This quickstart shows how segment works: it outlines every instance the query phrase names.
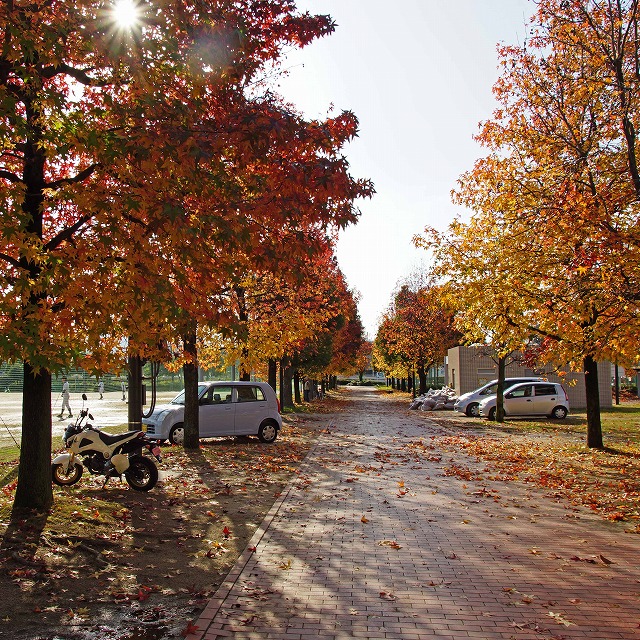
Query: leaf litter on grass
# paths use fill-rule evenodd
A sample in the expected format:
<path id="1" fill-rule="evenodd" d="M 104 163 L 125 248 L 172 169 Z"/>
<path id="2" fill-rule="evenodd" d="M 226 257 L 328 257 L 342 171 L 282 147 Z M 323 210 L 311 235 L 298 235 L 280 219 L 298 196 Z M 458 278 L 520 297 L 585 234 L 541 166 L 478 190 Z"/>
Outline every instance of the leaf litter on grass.
<path id="1" fill-rule="evenodd" d="M 179 637 L 188 619 L 194 620 L 222 581 L 285 486 L 316 439 L 315 432 L 289 423 L 275 444 L 265 445 L 257 441 L 241 442 L 234 439 L 204 441 L 196 452 L 188 453 L 177 447 L 165 447 L 161 468 L 168 478 L 146 495 L 134 491 L 112 479 L 103 490 L 87 473 L 75 487 L 55 488 L 55 504 L 49 513 L 40 516 L 28 514 L 20 520 L 10 518 L 15 483 L 5 485 L 0 496 L 0 531 L 3 537 L 1 548 L 0 597 L 5 604 L 0 626 L 0 637 L 10 630 L 12 639 L 31 638 L 35 624 L 39 633 L 82 639 L 119 640 Z"/>

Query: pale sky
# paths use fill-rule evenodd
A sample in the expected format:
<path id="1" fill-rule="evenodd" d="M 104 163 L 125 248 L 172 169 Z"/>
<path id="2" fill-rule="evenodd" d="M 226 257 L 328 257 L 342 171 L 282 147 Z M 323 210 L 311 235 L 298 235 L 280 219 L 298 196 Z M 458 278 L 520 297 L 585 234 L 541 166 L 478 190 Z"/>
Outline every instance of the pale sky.
<path id="1" fill-rule="evenodd" d="M 478 123 L 488 118 L 495 106 L 491 89 L 498 76 L 497 43 L 523 44 L 526 24 L 536 6 L 530 0 L 297 0 L 298 10 L 331 15 L 338 25 L 335 33 L 289 55 L 286 65 L 290 75 L 279 83 L 279 91 L 309 117 L 325 117 L 332 104 L 337 112 L 348 108 L 360 119 L 360 135 L 345 151 L 354 176 L 372 178 L 377 192 L 373 199 L 358 202 L 361 213 L 359 222 L 341 233 L 337 249 L 338 262 L 350 286 L 360 292 L 359 313 L 369 338 L 374 339 L 380 315 L 386 310 L 399 283 L 428 258 L 426 253 L 413 247 L 411 239 L 428 225 L 443 230 L 457 213 L 466 213 L 451 203 L 450 194 L 461 174 L 470 169 L 483 150 L 471 137 L 478 131 Z"/>

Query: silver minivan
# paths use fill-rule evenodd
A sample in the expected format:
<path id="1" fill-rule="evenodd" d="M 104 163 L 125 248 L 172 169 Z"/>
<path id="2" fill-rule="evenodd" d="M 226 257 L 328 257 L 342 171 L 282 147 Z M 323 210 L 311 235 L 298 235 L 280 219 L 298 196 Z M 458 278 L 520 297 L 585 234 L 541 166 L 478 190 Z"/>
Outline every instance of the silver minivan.
<path id="1" fill-rule="evenodd" d="M 506 416 L 545 416 L 557 419 L 564 419 L 569 411 L 569 400 L 565 389 L 560 383 L 544 382 L 518 384 L 509 388 L 504 395 L 504 410 Z M 479 407 L 480 415 L 493 420 L 496 413 L 497 399 L 495 395 L 483 400 Z"/>
<path id="2" fill-rule="evenodd" d="M 464 413 L 470 417 L 479 417 L 479 405 L 481 401 L 490 396 L 497 394 L 498 379 L 489 382 L 474 391 L 468 392 L 459 396 L 454 405 L 454 410 Z M 516 384 L 526 382 L 541 381 L 545 378 L 537 377 L 516 377 L 512 378 L 506 378 L 504 384 L 504 391 Z"/>
<path id="3" fill-rule="evenodd" d="M 259 382 L 231 381 L 215 381 L 198 383 L 199 411 L 199 438 L 207 438 L 221 436 L 241 436 L 256 435 L 262 442 L 269 443 L 275 441 L 282 424 L 277 396 L 269 383 Z M 182 444 L 184 440 L 184 411 L 185 393 L 183 389 L 169 404 L 156 407 L 151 416 L 142 419 L 143 427 L 149 435 L 163 441 L 168 440 L 174 444 Z"/>

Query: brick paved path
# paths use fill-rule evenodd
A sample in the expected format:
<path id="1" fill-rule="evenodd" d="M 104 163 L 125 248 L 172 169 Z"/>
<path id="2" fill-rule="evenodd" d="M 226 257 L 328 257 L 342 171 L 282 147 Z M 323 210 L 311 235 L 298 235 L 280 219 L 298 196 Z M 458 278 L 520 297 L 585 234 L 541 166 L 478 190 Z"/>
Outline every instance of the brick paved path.
<path id="1" fill-rule="evenodd" d="M 454 639 L 640 639 L 640 536 L 623 533 L 623 527 L 553 500 L 540 491 L 515 483 L 466 481 L 442 474 L 454 455 L 434 449 L 418 457 L 411 445 L 431 443 L 430 435 L 443 435 L 447 431 L 364 388 L 355 388 L 350 410 L 326 417 L 321 426 L 329 426 L 301 468 L 301 474 L 277 502 L 249 545 L 257 548 L 245 552 L 196 623 L 199 629 L 188 640 L 211 640 L 215 638 L 304 640 L 337 638 Z"/>

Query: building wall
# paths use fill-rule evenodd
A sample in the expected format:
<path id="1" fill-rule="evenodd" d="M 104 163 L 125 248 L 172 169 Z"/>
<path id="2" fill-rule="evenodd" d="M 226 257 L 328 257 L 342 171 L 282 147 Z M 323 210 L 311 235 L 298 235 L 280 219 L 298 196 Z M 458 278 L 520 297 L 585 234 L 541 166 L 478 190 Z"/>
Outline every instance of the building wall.
<path id="1" fill-rule="evenodd" d="M 497 379 L 498 375 L 497 365 L 489 356 L 482 354 L 482 347 L 456 347 L 449 350 L 446 371 L 446 383 L 454 389 L 457 395 L 472 391 L 492 380 Z M 561 382 L 566 390 L 571 408 L 581 409 L 586 407 L 586 397 L 583 373 L 569 373 L 562 378 L 551 372 L 551 367 L 543 367 L 535 371 L 517 363 L 511 363 L 506 366 L 506 377 L 531 376 L 540 376 L 554 382 Z M 600 402 L 602 407 L 612 407 L 611 374 L 611 364 L 607 362 L 599 362 L 598 367 Z"/>

